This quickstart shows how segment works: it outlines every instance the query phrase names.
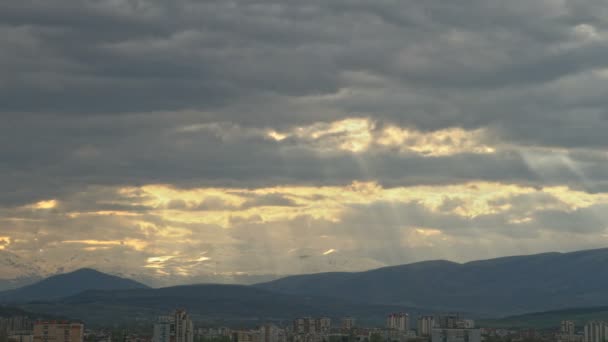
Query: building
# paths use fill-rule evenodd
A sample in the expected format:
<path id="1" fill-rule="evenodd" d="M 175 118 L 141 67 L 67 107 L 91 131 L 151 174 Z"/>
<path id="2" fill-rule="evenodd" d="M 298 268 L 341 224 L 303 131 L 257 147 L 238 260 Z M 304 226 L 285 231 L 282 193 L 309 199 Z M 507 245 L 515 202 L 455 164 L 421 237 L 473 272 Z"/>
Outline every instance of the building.
<path id="1" fill-rule="evenodd" d="M 563 335 L 575 335 L 576 331 L 575 322 L 570 320 L 564 320 L 562 321 L 561 322 L 560 329 L 560 333 Z"/>
<path id="2" fill-rule="evenodd" d="M 175 342 L 193 342 L 194 330 L 192 321 L 189 316 L 185 310 L 176 310 L 174 314 L 174 322 Z"/>
<path id="3" fill-rule="evenodd" d="M 351 317 L 345 317 L 344 319 L 343 317 L 341 324 L 341 328 L 343 332 L 349 332 L 355 328 L 356 324 L 356 319 Z"/>
<path id="4" fill-rule="evenodd" d="M 306 318 L 298 318 L 293 321 L 293 332 L 296 334 L 305 334 L 310 333 L 312 329 L 314 332 L 314 321 L 313 319 L 309 317 L 304 317 Z"/>
<path id="5" fill-rule="evenodd" d="M 331 329 L 331 319 L 326 317 L 322 317 L 315 320 L 315 329 L 317 333 L 326 334 L 330 333 Z"/>
<path id="6" fill-rule="evenodd" d="M 576 326 L 574 321 L 568 320 L 561 321 L 559 334 L 557 334 L 555 340 L 558 342 L 582 342 L 583 336 L 576 334 Z"/>
<path id="7" fill-rule="evenodd" d="M 433 316 L 419 316 L 417 322 L 417 332 L 418 336 L 425 337 L 430 337 L 432 333 L 432 331 L 435 326 L 435 317 Z"/>
<path id="8" fill-rule="evenodd" d="M 25 316 L 13 316 L 11 317 L 0 317 L 0 331 L 8 335 L 31 335 L 33 328 L 34 322 L 29 318 Z"/>
<path id="9" fill-rule="evenodd" d="M 432 329 L 431 338 L 432 342 L 481 342 L 481 329 L 475 329 L 475 323 L 473 320 L 461 318 L 458 314 L 450 314 L 448 315 L 443 315 L 439 317 L 439 321 L 435 323 L 435 328 Z"/>
<path id="10" fill-rule="evenodd" d="M 390 314 L 387 318 L 387 329 L 400 331 L 403 332 L 410 330 L 409 323 L 409 315 L 406 313 L 392 313 L 394 314 Z"/>
<path id="11" fill-rule="evenodd" d="M 432 334 L 431 341 L 434 342 L 481 342 L 481 333 L 479 329 L 462 329 L 456 328 L 452 329 L 442 328 L 437 329 L 433 329 Z"/>
<path id="12" fill-rule="evenodd" d="M 305 317 L 293 320 L 293 332 L 296 334 L 326 334 L 330 333 L 331 329 L 331 319 L 326 317 L 318 318 Z"/>
<path id="13" fill-rule="evenodd" d="M 603 342 L 608 340 L 608 323 L 601 321 L 591 321 L 585 325 L 584 332 L 584 342 Z"/>
<path id="14" fill-rule="evenodd" d="M 265 324 L 260 327 L 260 342 L 284 342 L 286 338 L 284 330 L 280 328 L 273 324 Z"/>
<path id="15" fill-rule="evenodd" d="M 475 328 L 475 324 L 474 320 L 461 318 L 459 314 L 449 314 L 447 315 L 443 315 L 439 317 L 439 321 L 435 323 L 437 323 L 438 327 L 446 329 L 471 329 Z"/>
<path id="16" fill-rule="evenodd" d="M 261 336 L 260 338 L 261 333 L 260 331 L 250 330 L 234 330 L 236 331 L 232 331 L 231 337 L 231 341 L 234 342 L 260 342 L 261 338 Z"/>
<path id="17" fill-rule="evenodd" d="M 152 342 L 175 342 L 174 335 L 174 331 L 173 318 L 170 316 L 162 316 L 158 317 L 157 321 L 154 325 L 153 338 Z"/>
<path id="18" fill-rule="evenodd" d="M 154 326 L 153 342 L 193 342 L 194 336 L 194 330 L 192 321 L 185 310 L 176 310 L 172 316 L 160 316 Z"/>
<path id="19" fill-rule="evenodd" d="M 33 342 L 33 335 L 29 334 L 14 334 L 8 336 L 8 341 L 11 342 Z"/>
<path id="20" fill-rule="evenodd" d="M 578 334 L 571 335 L 561 334 L 557 334 L 555 338 L 555 341 L 558 342 L 583 342 L 584 338 L 584 336 L 582 335 L 576 335 Z"/>
<path id="21" fill-rule="evenodd" d="M 84 325 L 81 323 L 74 323 L 66 321 L 39 321 L 34 324 L 33 331 L 33 342 L 83 342 L 84 338 Z"/>

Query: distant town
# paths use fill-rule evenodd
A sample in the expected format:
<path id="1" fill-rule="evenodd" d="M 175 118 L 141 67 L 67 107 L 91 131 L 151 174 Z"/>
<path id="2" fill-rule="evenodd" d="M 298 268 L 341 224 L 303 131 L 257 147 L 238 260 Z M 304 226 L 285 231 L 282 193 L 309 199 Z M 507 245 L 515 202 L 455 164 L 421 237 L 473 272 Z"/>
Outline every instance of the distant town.
<path id="1" fill-rule="evenodd" d="M 414 318 L 405 312 L 387 314 L 385 327 L 359 326 L 356 317 L 344 317 L 336 322 L 328 317 L 300 317 L 287 324 L 266 323 L 254 328 L 246 328 L 219 326 L 211 326 L 197 327 L 186 310 L 178 309 L 159 317 L 146 333 L 102 328 L 88 329 L 85 322 L 62 320 L 36 320 L 23 316 L 16 316 L 0 318 L 0 342 L 405 342 L 409 341 L 430 342 L 524 342 L 532 341 L 579 342 L 604 342 L 608 340 L 608 322 L 600 321 L 589 321 L 583 326 L 577 326 L 573 320 L 563 320 L 552 329 L 504 329 L 479 327 L 474 320 L 455 314 L 422 315 Z"/>

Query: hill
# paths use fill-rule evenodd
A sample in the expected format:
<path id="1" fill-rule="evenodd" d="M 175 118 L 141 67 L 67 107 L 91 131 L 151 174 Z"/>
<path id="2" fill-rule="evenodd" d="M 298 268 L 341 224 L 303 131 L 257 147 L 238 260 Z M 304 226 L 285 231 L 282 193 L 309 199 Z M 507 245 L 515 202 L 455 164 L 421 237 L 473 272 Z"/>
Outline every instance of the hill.
<path id="1" fill-rule="evenodd" d="M 62 319 L 63 317 L 51 314 L 46 314 L 34 313 L 23 310 L 23 309 L 11 306 L 6 306 L 0 305 L 0 318 L 3 318 L 17 316 L 27 317 L 34 320 L 39 319 Z"/>
<path id="2" fill-rule="evenodd" d="M 92 269 L 81 269 L 70 273 L 62 274 L 53 276 L 30 285 L 25 286 L 18 289 L 0 292 L 0 302 L 18 302 L 42 300 L 51 300 L 70 296 L 88 290 L 109 290 L 132 289 L 140 289 L 147 288 L 147 286 L 129 279 L 122 278 L 102 273 Z"/>
<path id="3" fill-rule="evenodd" d="M 45 313 L 55 313 L 84 320 L 89 324 L 97 325 L 149 321 L 176 308 L 186 308 L 197 322 L 248 322 L 253 324 L 265 321 L 285 321 L 300 316 L 328 316 L 336 318 L 350 315 L 354 315 L 364 321 L 376 323 L 383 322 L 386 314 L 395 311 L 408 310 L 413 313 L 418 311 L 414 309 L 388 305 L 374 305 L 348 302 L 343 300 L 329 298 L 280 294 L 247 286 L 231 285 L 193 285 L 154 289 L 145 289 L 102 291 L 88 291 L 53 302 L 41 302 L 24 304 L 21 307 L 27 310 Z"/>
<path id="4" fill-rule="evenodd" d="M 573 320 L 580 331 L 587 322 L 594 320 L 599 320 L 608 321 L 608 306 L 597 307 L 577 308 L 523 314 L 499 319 L 483 320 L 477 323 L 485 327 L 506 328 L 537 328 L 541 329 L 548 328 L 554 328 L 558 326 L 561 320 Z"/>
<path id="5" fill-rule="evenodd" d="M 255 286 L 259 288 L 284 293 L 316 296 L 321 295 L 347 300 L 380 304 L 392 304 L 426 308 L 431 310 L 476 312 L 480 315 L 498 316 L 519 314 L 529 312 L 561 309 L 571 307 L 584 307 L 608 304 L 608 252 L 608 248 L 570 253 L 553 253 L 492 259 L 461 264 L 447 261 L 431 261 L 384 268 L 359 273 L 329 273 L 293 276 Z"/>

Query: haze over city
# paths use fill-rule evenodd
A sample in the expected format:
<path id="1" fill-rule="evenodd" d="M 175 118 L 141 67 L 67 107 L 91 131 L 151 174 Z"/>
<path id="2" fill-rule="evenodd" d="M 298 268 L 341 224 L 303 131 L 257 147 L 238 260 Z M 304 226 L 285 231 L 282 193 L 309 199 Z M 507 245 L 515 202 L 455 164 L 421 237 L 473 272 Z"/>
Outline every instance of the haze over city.
<path id="1" fill-rule="evenodd" d="M 153 286 L 214 282 L 249 284 L 288 275 L 335 271 L 360 271 L 427 260 L 467 261 L 512 255 L 574 251 L 607 246 L 608 180 L 606 89 L 608 82 L 608 7 L 600 0 L 345 1 L 341 0 L 274 1 L 10 0 L 0 2 L 0 252 L 0 279 L 39 278 L 87 267 L 136 279 Z"/>

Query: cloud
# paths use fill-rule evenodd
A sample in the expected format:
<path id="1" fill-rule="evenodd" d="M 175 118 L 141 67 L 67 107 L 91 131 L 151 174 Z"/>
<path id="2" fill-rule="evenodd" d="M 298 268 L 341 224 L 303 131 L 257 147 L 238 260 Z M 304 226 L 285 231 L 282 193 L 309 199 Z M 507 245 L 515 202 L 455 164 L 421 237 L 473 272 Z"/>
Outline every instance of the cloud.
<path id="1" fill-rule="evenodd" d="M 65 205 L 49 211 L 23 207 L 17 211 L 7 207 L 0 214 L 2 224 L 6 227 L 3 249 L 27 256 L 49 273 L 81 267 L 95 267 L 164 285 L 201 280 L 234 281 L 236 275 L 266 277 L 302 272 L 353 271 L 437 257 L 437 250 L 441 250 L 441 257 L 462 261 L 478 257 L 468 246 L 480 240 L 488 257 L 511 251 L 550 250 L 545 241 L 559 241 L 563 250 L 595 247 L 605 242 L 607 217 L 602 214 L 608 202 L 608 195 L 601 193 L 593 194 L 561 187 L 538 188 L 479 182 L 457 185 L 383 187 L 375 183 L 356 183 L 346 186 L 296 186 L 248 189 L 214 188 L 179 189 L 163 185 L 150 185 L 137 188 L 107 188 L 73 194 L 86 204 L 81 213 Z M 91 211 L 96 202 L 104 203 L 109 199 L 118 202 L 131 201 L 134 210 L 123 209 L 117 212 Z M 208 199 L 217 200 L 219 193 L 235 205 L 200 208 Z M 68 196 L 57 201 L 68 204 L 74 200 Z M 187 204 L 174 205 L 179 200 Z M 498 245 L 511 246 L 496 249 Z M 139 207 L 149 208 L 140 212 Z"/>
<path id="2" fill-rule="evenodd" d="M 26 0 L 0 2 L 0 103 L 0 223 L 2 227 L 0 247 L 50 272 L 88 265 L 147 279 L 171 275 L 179 279 L 243 280 L 296 271 L 356 270 L 429 258 L 461 260 L 507 254 L 592 247 L 604 243 L 606 193 L 608 189 L 606 86 L 608 80 L 606 4 L 602 1 L 566 2 L 559 0 L 472 0 L 464 5 L 438 0 L 393 2 L 387 0 L 235 1 L 57 1 Z M 148 261 L 163 256 L 175 257 L 157 263 Z"/>

